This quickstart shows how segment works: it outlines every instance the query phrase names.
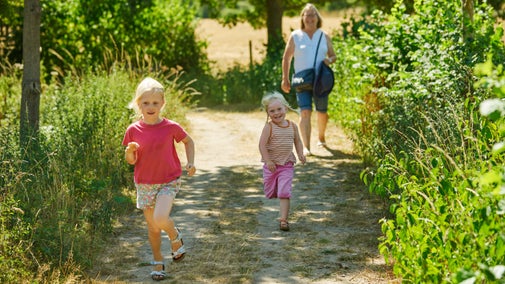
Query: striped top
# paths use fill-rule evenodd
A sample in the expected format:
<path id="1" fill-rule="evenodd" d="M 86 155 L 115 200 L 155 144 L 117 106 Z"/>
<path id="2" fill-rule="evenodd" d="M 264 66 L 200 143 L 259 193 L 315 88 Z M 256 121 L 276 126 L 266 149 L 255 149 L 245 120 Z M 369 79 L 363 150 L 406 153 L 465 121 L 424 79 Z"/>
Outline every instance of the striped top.
<path id="1" fill-rule="evenodd" d="M 270 159 L 277 165 L 284 165 L 288 162 L 296 163 L 296 158 L 293 152 L 293 148 L 295 137 L 295 130 L 293 122 L 287 120 L 288 124 L 284 127 L 276 125 L 275 123 L 269 122 L 270 128 L 270 135 L 266 146 Z"/>

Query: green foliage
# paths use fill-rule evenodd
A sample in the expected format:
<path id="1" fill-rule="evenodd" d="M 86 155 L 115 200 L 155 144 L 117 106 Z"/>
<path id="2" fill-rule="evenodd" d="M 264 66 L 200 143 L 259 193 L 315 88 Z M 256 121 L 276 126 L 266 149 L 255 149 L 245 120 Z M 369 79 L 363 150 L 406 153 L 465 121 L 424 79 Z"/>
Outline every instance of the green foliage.
<path id="1" fill-rule="evenodd" d="M 11 75 L 9 76 L 0 76 L 0 98 L 3 98 L 0 102 L 0 128 L 3 128 L 9 126 L 14 123 L 19 115 L 19 103 L 17 99 L 18 96 L 21 92 L 21 80 L 22 72 L 17 66 L 13 66 L 8 69 Z"/>
<path id="2" fill-rule="evenodd" d="M 30 270 L 27 264 L 31 261 L 25 249 L 31 245 L 30 234 L 30 227 L 23 219 L 23 211 L 19 208 L 19 204 L 8 195 L 4 195 L 1 199 L 0 210 L 0 252 L 0 268 L 3 272 L 0 276 L 0 282 L 5 283 L 15 283 L 19 279 L 25 279 L 30 276 Z M 2 165 L 2 170 L 6 169 L 5 165 Z"/>
<path id="3" fill-rule="evenodd" d="M 353 66 L 353 73 L 359 76 L 358 86 L 365 84 L 369 90 L 365 95 L 358 93 L 356 101 L 363 102 L 362 129 L 357 135 L 360 139 L 361 150 L 367 160 L 382 159 L 391 151 L 395 155 L 402 152 L 413 152 L 411 145 L 402 142 L 409 139 L 422 141 L 424 147 L 436 141 L 436 134 L 444 131 L 449 142 L 460 144 L 459 136 L 450 132 L 458 126 L 456 121 L 447 121 L 453 111 L 464 111 L 466 99 L 475 97 L 471 67 L 477 63 L 483 61 L 485 52 L 494 51 L 502 61 L 504 57 L 503 49 L 500 45 L 501 32 L 493 30 L 493 22 L 490 17 L 491 12 L 484 6 L 477 12 L 472 25 L 464 23 L 463 16 L 456 2 L 418 1 L 417 13 L 411 16 L 404 14 L 403 5 L 397 5 L 390 17 L 376 11 L 368 25 L 364 25 L 358 41 L 350 46 L 346 43 L 348 49 L 359 55 L 349 57 L 356 62 L 350 62 L 346 64 Z M 480 96 L 487 96 L 483 91 Z"/>
<path id="4" fill-rule="evenodd" d="M 489 100 L 493 91 L 503 97 L 504 87 L 501 63 L 505 61 L 505 48 L 503 42 L 503 30 L 495 27 L 492 10 L 484 4 L 476 6 L 472 22 L 459 1 L 425 1 L 414 1 L 414 13 L 409 14 L 401 1 L 397 1 L 390 14 L 378 12 L 360 21 L 352 21 L 360 27 L 346 26 L 346 39 L 333 41 L 338 54 L 343 54 L 336 63 L 337 79 L 336 95 L 331 100 L 331 117 L 342 123 L 351 133 L 368 166 L 361 176 L 372 192 L 390 198 L 392 220 L 383 219 L 380 251 L 394 267 L 394 272 L 407 283 L 504 283 L 505 237 L 503 177 L 503 137 L 505 126 L 501 123 L 505 108 L 501 100 Z M 484 65 L 478 65 L 477 74 L 492 74 L 476 85 L 474 66 L 486 60 L 486 54 L 493 54 Z M 481 112 L 486 113 L 490 119 L 482 119 L 476 110 L 482 101 Z"/>
<path id="5" fill-rule="evenodd" d="M 199 76 L 194 85 L 196 89 L 200 91 L 204 95 L 200 97 L 200 104 L 209 106 L 235 104 L 247 104 L 259 107 L 262 96 L 267 92 L 276 91 L 280 91 L 280 79 L 282 76 L 282 72 L 280 64 L 282 58 L 273 58 L 262 63 L 250 65 L 249 68 L 237 65 L 223 72 L 216 74 L 215 77 L 209 76 Z M 286 99 L 291 103 L 296 103 L 296 99 L 294 95 L 286 95 Z"/>
<path id="6" fill-rule="evenodd" d="M 0 39 L 0 73 L 4 73 L 8 68 L 9 62 L 21 62 L 14 59 L 22 57 L 22 44 L 13 44 L 16 43 L 22 43 L 22 31 L 23 13 L 23 0 L 0 0 L 0 26 L 2 27 Z"/>
<path id="7" fill-rule="evenodd" d="M 377 107 L 372 100 L 376 97 L 371 94 L 367 94 L 371 87 L 370 76 L 366 72 L 367 68 L 366 63 L 367 58 L 364 53 L 358 52 L 360 46 L 357 40 L 351 37 L 345 39 L 341 39 L 337 36 L 333 38 L 333 45 L 337 55 L 336 60 L 332 67 L 335 73 L 335 83 L 333 91 L 329 98 L 329 105 L 328 112 L 331 119 L 335 122 L 343 126 L 350 138 L 354 141 L 356 148 L 362 150 L 362 156 L 365 160 L 373 155 L 364 153 L 369 148 L 362 144 L 368 141 L 365 139 L 357 139 L 361 135 L 368 137 L 372 126 L 368 119 L 371 112 L 377 110 Z"/>
<path id="8" fill-rule="evenodd" d="M 482 131 L 482 134 L 487 136 L 491 133 L 495 134 L 497 138 L 490 141 L 495 143 L 487 143 L 493 147 L 488 161 L 479 178 L 479 187 L 487 192 L 487 197 L 492 201 L 485 204 L 489 205 L 481 210 L 477 220 L 486 220 L 487 222 L 476 222 L 479 226 L 479 233 L 484 230 L 484 234 L 479 234 L 478 240 L 480 245 L 484 244 L 485 239 L 480 235 L 487 237 L 492 236 L 496 246 L 489 249 L 489 253 L 502 261 L 496 265 L 483 262 L 479 262 L 477 266 L 465 267 L 459 271 L 455 278 L 459 281 L 469 279 L 477 281 L 493 280 L 499 283 L 505 283 L 505 266 L 503 265 L 505 258 L 505 240 L 503 218 L 505 211 L 505 193 L 504 189 L 505 179 L 505 172 L 503 168 L 503 156 L 505 132 L 505 106 L 503 99 L 505 96 L 505 73 L 502 64 L 493 65 L 493 56 L 491 53 L 486 62 L 479 64 L 475 67 L 475 73 L 481 77 L 476 86 L 491 90 L 500 99 L 488 99 L 480 104 L 480 114 L 487 118 L 487 123 L 491 126 L 493 131 Z"/>
<path id="9" fill-rule="evenodd" d="M 11 189 L 19 187 L 26 174 L 19 171 L 21 165 L 17 140 L 17 136 L 13 134 L 16 128 L 14 125 L 5 123 L 8 119 L 3 118 L 0 122 L 4 122 L 0 128 L 0 169 L 0 268 L 3 272 L 0 276 L 0 282 L 5 283 L 15 283 L 19 279 L 24 279 L 31 274 L 31 267 L 27 264 L 31 263 L 31 258 L 27 248 L 31 247 L 32 242 L 31 238 L 31 227 L 25 219 L 25 215 L 22 209 L 19 201 L 15 199 Z M 4 83 L 8 78 L 4 78 L 0 79 Z"/>
<path id="10" fill-rule="evenodd" d="M 463 144 L 444 143 L 444 134 L 440 134 L 439 141 L 426 148 L 418 145 L 415 151 L 387 161 L 389 171 L 387 176 L 392 179 L 400 191 L 390 196 L 395 204 L 390 208 L 395 215 L 395 220 L 383 220 L 382 229 L 385 234 L 381 239 L 380 251 L 386 256 L 394 258 L 394 271 L 408 282 L 437 283 L 459 282 L 477 274 L 473 272 L 481 267 L 498 267 L 505 259 L 504 234 L 505 224 L 502 219 L 504 212 L 503 193 L 497 185 L 501 183 L 502 175 L 498 172 L 488 172 L 489 165 L 500 165 L 504 162 L 502 157 L 490 157 L 486 141 L 494 141 L 496 133 L 493 126 L 487 123 L 465 123 L 468 119 L 455 112 L 453 120 L 462 120 L 457 130 L 461 136 L 466 138 Z M 482 274 L 478 277 L 479 281 L 495 279 Z M 474 112 L 471 117 L 479 119 Z"/>
<path id="11" fill-rule="evenodd" d="M 158 70 L 180 67 L 186 70 L 204 71 L 208 68 L 204 50 L 206 43 L 195 38 L 195 10 L 183 1 L 174 0 L 168 1 L 143 1 L 138 0 L 90 1 L 42 1 L 41 34 L 41 61 L 46 72 L 43 76 L 49 81 L 51 72 L 64 76 L 69 73 L 76 75 L 84 74 L 95 68 L 108 70 L 116 61 L 128 62 L 131 68 L 142 68 L 146 58 L 155 59 L 154 67 Z M 22 12 L 10 14 L 6 21 L 0 20 L 12 32 L 8 42 L 2 42 L 1 46 L 13 44 L 13 50 L 6 61 L 0 59 L 0 66 L 12 62 L 22 62 L 21 54 L 22 40 L 21 34 Z M 18 8 L 12 3 L 11 9 Z"/>

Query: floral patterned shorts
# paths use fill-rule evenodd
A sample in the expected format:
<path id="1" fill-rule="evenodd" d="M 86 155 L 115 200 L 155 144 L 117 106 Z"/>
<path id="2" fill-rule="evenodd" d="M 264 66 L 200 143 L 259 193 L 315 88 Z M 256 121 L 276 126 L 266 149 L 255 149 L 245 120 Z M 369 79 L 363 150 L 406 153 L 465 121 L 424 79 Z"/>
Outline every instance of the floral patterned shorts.
<path id="1" fill-rule="evenodd" d="M 152 208 L 155 206 L 157 197 L 163 195 L 172 195 L 174 199 L 176 195 L 179 192 L 181 184 L 180 179 L 177 179 L 170 182 L 163 184 L 135 184 L 137 191 L 137 208 L 143 210 L 147 208 Z"/>

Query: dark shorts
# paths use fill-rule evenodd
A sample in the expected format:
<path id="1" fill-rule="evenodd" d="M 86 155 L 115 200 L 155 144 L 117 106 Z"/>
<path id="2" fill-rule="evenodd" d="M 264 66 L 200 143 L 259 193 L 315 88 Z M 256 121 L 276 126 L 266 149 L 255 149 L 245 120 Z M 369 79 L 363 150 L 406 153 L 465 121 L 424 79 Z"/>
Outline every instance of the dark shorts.
<path id="1" fill-rule="evenodd" d="M 312 91 L 303 91 L 305 92 L 298 93 L 296 94 L 297 98 L 297 102 L 300 109 L 301 110 L 312 110 L 312 103 L 314 102 L 315 107 L 316 111 L 320 112 L 325 113 L 327 112 L 328 104 L 328 97 L 330 96 L 327 96 L 320 98 L 316 96 L 313 96 Z"/>

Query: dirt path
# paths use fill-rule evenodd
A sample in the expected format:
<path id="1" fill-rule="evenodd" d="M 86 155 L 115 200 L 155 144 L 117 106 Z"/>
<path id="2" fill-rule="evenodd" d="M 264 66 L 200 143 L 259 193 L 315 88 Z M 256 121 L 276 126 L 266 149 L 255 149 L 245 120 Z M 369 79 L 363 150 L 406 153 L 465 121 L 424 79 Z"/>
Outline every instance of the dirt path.
<path id="1" fill-rule="evenodd" d="M 291 206 L 291 232 L 281 232 L 278 228 L 278 200 L 267 200 L 262 193 L 260 157 L 257 146 L 259 135 L 266 118 L 263 112 L 240 113 L 203 110 L 189 113 L 187 118 L 191 123 L 189 131 L 196 143 L 198 172 L 196 176 L 184 179 L 183 191 L 178 195 L 172 216 L 183 232 L 188 253 L 183 263 L 173 264 L 167 256 L 167 271 L 172 275 L 168 283 L 390 283 L 392 279 L 377 248 L 380 227 L 378 221 L 385 213 L 382 201 L 369 195 L 366 189 L 359 180 L 360 159 L 352 154 L 352 146 L 340 130 L 334 126 L 328 128 L 328 148 L 315 148 L 306 165 L 297 165 L 294 184 L 294 195 Z M 155 283 L 149 277 L 151 267 L 145 264 L 152 260 L 141 212 L 137 212 L 129 218 L 123 220 L 118 228 L 118 243 L 113 246 L 99 266 L 99 275 L 94 282 L 119 283 Z M 168 242 L 165 238 L 163 251 L 169 252 Z M 289 119 L 297 121 L 296 114 L 290 114 Z"/>

